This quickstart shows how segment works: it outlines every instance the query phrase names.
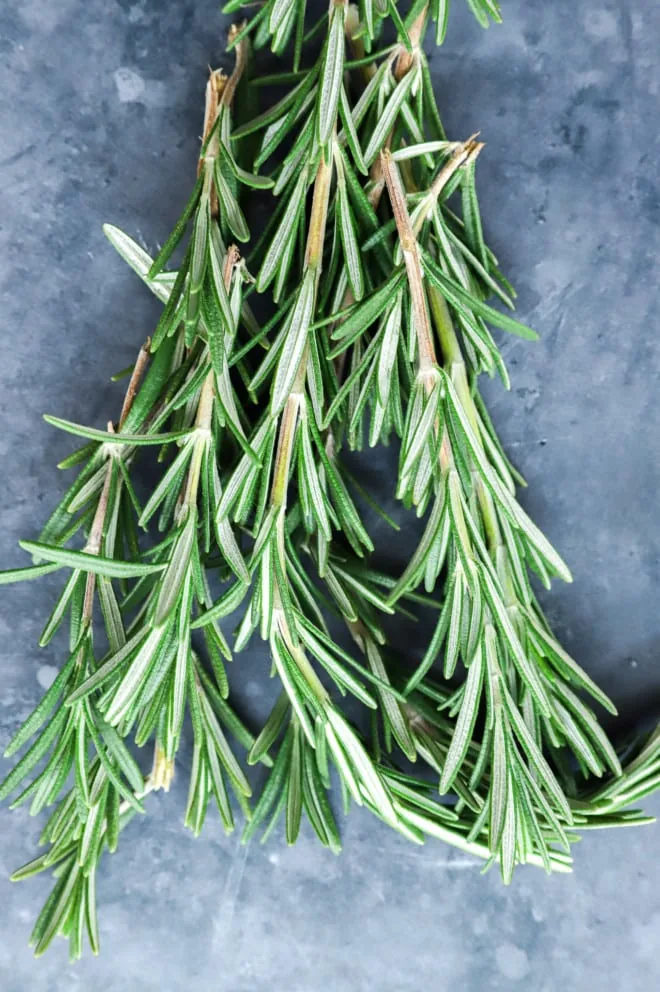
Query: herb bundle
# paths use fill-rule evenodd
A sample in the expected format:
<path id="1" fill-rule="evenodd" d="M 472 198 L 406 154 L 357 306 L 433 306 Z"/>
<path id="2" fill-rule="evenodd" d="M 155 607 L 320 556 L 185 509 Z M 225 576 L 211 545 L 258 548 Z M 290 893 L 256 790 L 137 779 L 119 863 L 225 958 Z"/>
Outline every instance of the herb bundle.
<path id="1" fill-rule="evenodd" d="M 416 0 L 405 14 L 393 0 L 336 1 L 308 31 L 305 2 L 269 0 L 229 34 L 236 69 L 210 72 L 197 180 L 179 222 L 154 260 L 117 228 L 105 228 L 110 241 L 164 305 L 160 320 L 135 362 L 119 419 L 102 431 L 48 416 L 47 421 L 85 441 L 60 467 L 83 466 L 36 542 L 21 542 L 35 564 L 0 575 L 4 583 L 64 570 L 68 577 L 39 642 L 44 646 L 67 621 L 70 653 L 56 680 L 9 744 L 8 755 L 35 739 L 0 787 L 2 799 L 30 780 L 12 805 L 30 801 L 32 814 L 54 806 L 41 838 L 48 849 L 13 875 L 17 880 L 52 867 L 57 881 L 32 933 L 37 954 L 58 934 L 68 937 L 73 958 L 81 954 L 84 932 L 98 949 L 94 885 L 99 862 L 152 790 L 169 788 L 187 714 L 194 742 L 186 825 L 199 834 L 212 798 L 225 831 L 234 829 L 236 805 L 245 813 L 245 839 L 284 820 L 287 842 L 295 843 L 304 814 L 322 843 L 338 852 L 341 838 L 328 793 L 335 775 L 347 810 L 353 800 L 416 843 L 434 836 L 499 866 L 507 883 L 519 862 L 570 871 L 570 845 L 585 829 L 649 822 L 628 806 L 656 788 L 660 757 L 658 733 L 626 750 L 623 765 L 588 700 L 614 712 L 611 702 L 558 643 L 541 611 L 528 574 L 571 581 L 567 567 L 517 502 L 518 474 L 505 455 L 479 393 L 479 375 L 509 377 L 490 327 L 533 340 L 534 332 L 486 301 L 493 297 L 512 310 L 514 294 L 484 238 L 476 189 L 477 136 L 449 141 L 441 123 L 423 45 L 430 23 L 438 43 L 445 37 L 449 4 Z M 370 564 L 373 543 L 359 507 L 366 503 L 388 519 L 350 473 L 344 453 L 387 443 L 393 436 L 401 444 L 395 495 L 427 525 L 403 575 L 392 578 Z M 266 644 L 280 692 L 264 727 L 254 736 L 231 707 L 228 662 L 258 635 Z M 408 617 L 420 606 L 437 611 L 436 629 L 420 664 L 390 652 L 380 615 Z M 269 44 L 278 56 L 292 49 L 292 71 L 250 80 L 250 51 Z M 133 482 L 146 449 L 157 450 L 161 476 L 142 507 Z M 254 240 L 242 206 L 248 188 L 270 199 L 270 221 Z M 246 121 L 247 90 L 283 86 L 282 99 Z M 481 24 L 500 19 L 497 5 L 490 0 L 467 0 Z M 153 770 L 144 777 L 127 743 L 153 748 Z M 349 719 L 341 699 L 349 693 L 370 716 L 365 726 Z M 245 764 L 270 769 L 254 803 Z M 341 618 L 354 643 L 352 653 L 338 644 L 328 618 Z M 240 611 L 233 645 L 220 622 Z M 418 776 L 404 770 L 403 758 L 416 763 Z M 270 305 L 268 320 L 254 314 Z"/>

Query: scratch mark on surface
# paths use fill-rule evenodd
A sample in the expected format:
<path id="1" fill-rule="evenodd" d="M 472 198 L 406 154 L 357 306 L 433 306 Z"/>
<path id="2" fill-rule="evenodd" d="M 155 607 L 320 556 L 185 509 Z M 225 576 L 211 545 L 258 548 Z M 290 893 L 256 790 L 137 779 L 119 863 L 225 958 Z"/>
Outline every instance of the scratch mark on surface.
<path id="1" fill-rule="evenodd" d="M 516 440 L 508 441 L 506 446 L 508 449 L 530 447 L 544 447 L 551 443 L 564 443 L 575 439 L 575 434 L 567 434 L 565 435 L 548 437 L 546 436 L 535 439 L 527 440 Z"/>
<path id="2" fill-rule="evenodd" d="M 475 869 L 481 867 L 481 863 L 474 859 L 450 859 L 440 859 L 435 862 L 436 867 L 446 870 L 455 870 L 459 871 Z"/>
<path id="3" fill-rule="evenodd" d="M 236 844 L 220 902 L 219 911 L 213 921 L 213 944 L 214 950 L 223 950 L 227 945 L 232 928 L 240 888 L 244 874 L 249 850 L 249 844 L 242 845 L 239 832 L 236 837 Z"/>
<path id="4" fill-rule="evenodd" d="M 7 158 L 0 160 L 0 167 L 10 166 L 21 160 L 24 157 L 29 154 L 36 148 L 36 144 L 30 144 Z"/>

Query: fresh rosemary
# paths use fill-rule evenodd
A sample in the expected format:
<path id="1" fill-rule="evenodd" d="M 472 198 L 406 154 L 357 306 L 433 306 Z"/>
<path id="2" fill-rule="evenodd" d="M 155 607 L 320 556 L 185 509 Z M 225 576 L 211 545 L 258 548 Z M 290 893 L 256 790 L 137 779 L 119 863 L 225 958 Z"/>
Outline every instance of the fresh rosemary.
<path id="1" fill-rule="evenodd" d="M 489 326 L 533 340 L 534 332 L 486 300 L 513 307 L 514 294 L 484 239 L 475 182 L 479 140 L 449 141 L 440 120 L 423 45 L 430 23 L 438 43 L 445 39 L 448 0 L 415 0 L 405 13 L 393 0 L 332 1 L 323 18 L 307 30 L 305 0 L 269 0 L 229 33 L 235 71 L 209 74 L 198 178 L 178 223 L 155 260 L 115 227 L 105 227 L 109 240 L 164 305 L 160 320 L 135 362 L 119 419 L 102 431 L 48 416 L 48 422 L 86 442 L 59 466 L 80 470 L 36 542 L 21 542 L 35 564 L 0 574 L 4 583 L 64 571 L 64 586 L 39 642 L 45 646 L 67 620 L 70 651 L 57 679 L 8 745 L 8 756 L 34 741 L 0 786 L 1 799 L 23 787 L 12 806 L 30 801 L 33 815 L 53 805 L 41 839 L 47 850 L 14 874 L 16 880 L 53 868 L 56 882 L 31 935 L 37 955 L 59 934 L 69 938 L 72 958 L 80 956 L 85 931 L 93 951 L 98 949 L 95 888 L 98 863 L 153 789 L 169 789 L 187 713 L 194 738 L 186 825 L 198 835 L 212 798 L 225 831 L 234 830 L 236 805 L 245 814 L 244 840 L 284 819 L 287 843 L 295 843 L 304 813 L 323 845 L 339 852 L 340 833 L 328 795 L 334 768 L 347 810 L 353 800 L 416 843 L 434 836 L 498 866 L 508 883 L 518 862 L 568 872 L 571 845 L 584 829 L 650 822 L 630 805 L 658 787 L 660 748 L 658 732 L 617 755 L 588 700 L 615 713 L 612 703 L 558 643 L 540 609 L 528 574 L 571 581 L 567 567 L 516 500 L 520 477 L 502 449 L 478 390 L 480 374 L 509 376 Z M 374 546 L 358 507 L 366 501 L 392 523 L 349 473 L 344 453 L 387 443 L 393 435 L 401 443 L 396 496 L 427 523 L 421 540 L 400 577 L 386 576 L 369 562 Z M 232 710 L 226 663 L 257 634 L 267 643 L 280 693 L 262 730 L 255 737 Z M 380 614 L 413 617 L 418 605 L 437 611 L 435 632 L 418 666 L 390 652 Z M 277 55 L 293 49 L 292 71 L 249 81 L 250 49 L 269 45 Z M 157 448 L 162 472 L 144 507 L 132 483 L 144 447 Z M 242 205 L 246 188 L 270 199 L 271 219 L 254 243 Z M 245 122 L 246 88 L 267 84 L 287 89 L 277 104 Z M 144 777 L 126 741 L 153 746 L 153 769 Z M 480 23 L 501 19 L 494 0 L 467 0 Z M 328 620 L 341 617 L 354 642 L 354 654 L 339 646 Z M 270 769 L 254 803 L 244 764 Z M 358 727 L 341 707 L 348 692 L 371 718 Z M 232 646 L 219 622 L 242 611 Z M 270 319 L 257 321 L 251 300 L 271 306 Z M 420 769 L 416 777 L 403 770 L 403 757 Z M 236 245 L 250 242 L 250 254 L 243 260 Z"/>

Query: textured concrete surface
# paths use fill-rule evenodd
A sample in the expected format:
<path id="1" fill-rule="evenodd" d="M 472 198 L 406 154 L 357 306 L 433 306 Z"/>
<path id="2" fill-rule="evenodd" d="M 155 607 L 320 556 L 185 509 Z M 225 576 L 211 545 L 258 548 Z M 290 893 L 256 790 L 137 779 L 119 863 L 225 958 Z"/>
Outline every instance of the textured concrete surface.
<path id="1" fill-rule="evenodd" d="M 494 420 L 530 485 L 524 503 L 567 557 L 576 583 L 547 596 L 548 612 L 568 647 L 620 704 L 623 727 L 659 717 L 660 589 L 658 276 L 660 243 L 660 140 L 658 132 L 660 10 L 654 0 L 504 1 L 506 24 L 482 34 L 457 0 L 447 44 L 431 63 L 449 131 L 459 137 L 480 129 L 488 146 L 478 166 L 487 233 L 520 292 L 520 314 L 542 333 L 540 345 L 504 342 L 514 387 L 508 396 L 494 383 L 488 394 Z M 576 854 L 576 875 L 550 879 L 523 871 L 509 890 L 448 849 L 432 844 L 418 852 L 363 815 L 352 816 L 344 828 L 345 854 L 337 860 L 305 837 L 292 851 L 279 839 L 245 849 L 220 834 L 212 819 L 197 842 L 181 829 L 186 784 L 182 774 L 167 802 L 155 799 L 100 877 L 102 956 L 69 968 L 63 943 L 35 963 L 25 945 L 33 917 L 48 889 L 45 879 L 10 887 L 6 874 L 31 856 L 40 828 L 25 812 L 0 812 L 0 986 L 4 992 L 69 992 L 76 989 L 258 992 L 373 992 L 511 989 L 619 992 L 660 986 L 660 829 L 592 836 Z M 104 241 L 100 224 L 110 219 L 153 246 L 176 218 L 194 168 L 205 67 L 222 53 L 217 1 L 6 0 L 0 11 L 0 208 L 2 525 L 0 559 L 4 566 L 23 563 L 15 541 L 34 535 L 62 485 L 53 466 L 69 444 L 40 420 L 45 410 L 90 423 L 103 423 L 119 400 L 108 376 L 130 362 L 158 311 Z M 0 744 L 32 707 L 60 659 L 60 644 L 40 653 L 35 644 L 56 585 L 45 582 L 3 590 L 0 605 Z M 257 711 L 264 656 L 257 651 L 240 663 L 238 695 Z"/>

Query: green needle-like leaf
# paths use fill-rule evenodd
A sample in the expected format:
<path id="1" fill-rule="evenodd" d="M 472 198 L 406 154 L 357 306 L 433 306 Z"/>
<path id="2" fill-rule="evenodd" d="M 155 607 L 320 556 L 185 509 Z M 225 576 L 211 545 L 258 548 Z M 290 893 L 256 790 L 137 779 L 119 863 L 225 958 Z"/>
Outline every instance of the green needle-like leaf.
<path id="1" fill-rule="evenodd" d="M 43 416 L 46 422 L 67 432 L 111 444 L 136 446 L 155 445 L 159 446 L 170 443 L 180 441 L 188 435 L 189 431 L 178 431 L 162 434 L 144 435 L 124 434 L 104 431 L 79 425 L 47 414 Z"/>
<path id="2" fill-rule="evenodd" d="M 346 9 L 343 3 L 331 3 L 331 11 L 329 19 L 329 28 L 318 98 L 318 137 L 321 145 L 327 145 L 336 122 L 342 84 L 345 42 L 344 35 L 345 15 Z"/>
<path id="3" fill-rule="evenodd" d="M 0 584 L 9 584 L 22 581 L 36 579 L 58 570 L 62 566 L 56 563 L 31 566 L 23 568 L 0 571 Z"/>
<path id="4" fill-rule="evenodd" d="M 66 566 L 90 573 L 106 576 L 112 578 L 132 578 L 146 575 L 161 571 L 164 565 L 124 561 L 112 559 L 86 553 L 29 541 L 22 541 L 18 544 L 25 551 L 37 557 L 51 561 L 59 566 Z"/>

